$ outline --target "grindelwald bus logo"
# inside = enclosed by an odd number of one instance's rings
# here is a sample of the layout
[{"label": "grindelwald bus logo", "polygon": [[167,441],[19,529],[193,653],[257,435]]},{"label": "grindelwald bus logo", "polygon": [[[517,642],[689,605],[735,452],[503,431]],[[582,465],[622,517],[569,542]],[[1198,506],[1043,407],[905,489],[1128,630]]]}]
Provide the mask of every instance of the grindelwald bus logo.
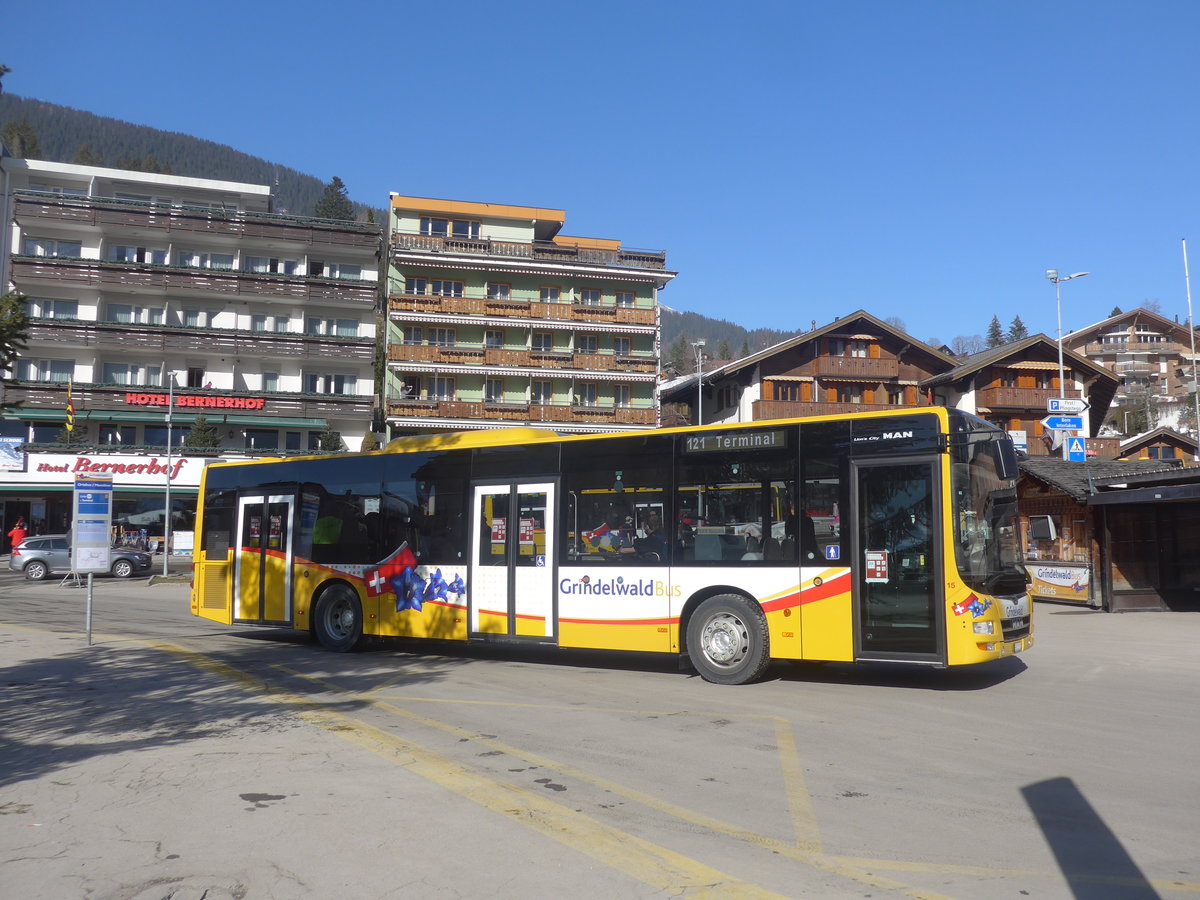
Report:
[{"label": "grindelwald bus logo", "polygon": [[575,580],[567,578],[560,579],[559,589],[562,594],[573,595],[649,597],[679,596],[682,589],[680,585],[672,586],[662,581],[654,579],[631,579],[627,581],[624,577],[593,577],[585,575]]}]

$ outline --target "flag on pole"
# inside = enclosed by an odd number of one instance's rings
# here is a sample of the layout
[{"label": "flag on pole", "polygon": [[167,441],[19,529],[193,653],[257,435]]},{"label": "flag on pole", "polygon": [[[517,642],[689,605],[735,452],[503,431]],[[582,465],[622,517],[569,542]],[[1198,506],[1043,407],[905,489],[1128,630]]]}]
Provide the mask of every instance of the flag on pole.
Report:
[{"label": "flag on pole", "polygon": [[74,408],[72,394],[73,380],[69,379],[68,384],[68,388],[66,408],[66,429],[69,435],[73,432],[74,424]]}]

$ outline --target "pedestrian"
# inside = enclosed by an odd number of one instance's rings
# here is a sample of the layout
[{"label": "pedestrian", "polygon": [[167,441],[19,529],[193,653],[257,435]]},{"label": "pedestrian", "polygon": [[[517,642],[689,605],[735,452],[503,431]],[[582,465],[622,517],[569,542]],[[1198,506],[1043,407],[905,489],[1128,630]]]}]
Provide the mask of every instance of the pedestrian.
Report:
[{"label": "pedestrian", "polygon": [[10,550],[17,548],[26,536],[27,532],[24,519],[23,517],[19,517],[15,526],[7,533],[10,540]]}]

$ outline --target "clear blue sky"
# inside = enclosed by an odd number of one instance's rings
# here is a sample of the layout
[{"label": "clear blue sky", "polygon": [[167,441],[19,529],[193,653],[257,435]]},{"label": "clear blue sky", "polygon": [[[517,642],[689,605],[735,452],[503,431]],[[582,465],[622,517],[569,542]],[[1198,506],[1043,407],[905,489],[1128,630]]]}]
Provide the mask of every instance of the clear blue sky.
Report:
[{"label": "clear blue sky", "polygon": [[897,0],[719,4],[707,2],[384,2],[122,3],[106,10],[74,0],[52,4],[9,4],[0,33],[0,62],[11,66],[6,91],[211,140],[328,180],[338,174],[355,200],[383,206],[389,193],[565,208],[569,234],[621,239],[629,247],[664,249],[679,276],[661,295],[665,304],[753,327],[802,328],[863,308],[883,318],[897,316],[921,340],[983,333],[995,313],[1005,326],[1018,314],[1031,331],[1056,332],[1054,291],[1043,270],[1092,273],[1062,287],[1065,331],[1150,301],[1185,321],[1187,309],[1180,240],[1186,237],[1200,274],[1197,94],[1200,59],[1200,3],[1190,0],[1130,3],[1107,0]]}]

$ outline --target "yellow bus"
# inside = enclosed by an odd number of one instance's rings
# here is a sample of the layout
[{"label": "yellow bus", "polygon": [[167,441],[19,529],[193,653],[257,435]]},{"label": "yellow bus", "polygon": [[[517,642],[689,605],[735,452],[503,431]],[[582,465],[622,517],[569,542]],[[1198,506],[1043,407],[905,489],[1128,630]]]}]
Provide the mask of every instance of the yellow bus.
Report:
[{"label": "yellow bus", "polygon": [[375,452],[213,464],[205,470],[200,491],[191,612],[223,624],[280,626],[309,631],[329,650],[352,651],[368,636],[502,642],[683,654],[706,680],[734,685],[759,679],[772,660],[885,661],[944,667],[987,662],[1022,652],[1032,645],[1031,606],[1016,531],[1016,455],[1007,435],[980,419],[949,408],[927,408],[602,435],[560,435],[530,428],[402,438]]}]

